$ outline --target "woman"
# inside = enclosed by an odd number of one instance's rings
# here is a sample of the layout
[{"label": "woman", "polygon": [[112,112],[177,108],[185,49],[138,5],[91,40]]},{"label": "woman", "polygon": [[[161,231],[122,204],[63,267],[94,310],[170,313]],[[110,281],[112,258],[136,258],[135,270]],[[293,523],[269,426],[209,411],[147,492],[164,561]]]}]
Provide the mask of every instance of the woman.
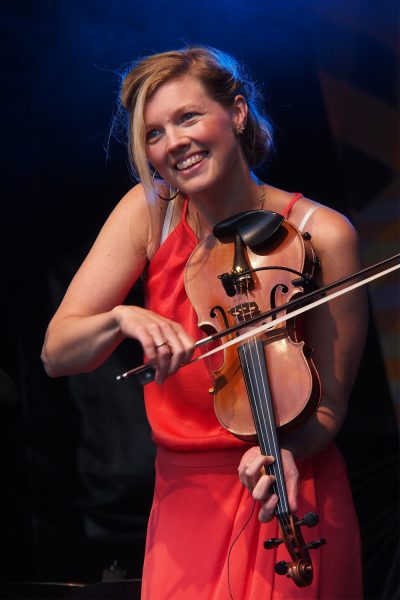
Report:
[{"label": "woman", "polygon": [[[273,511],[279,498],[269,490],[274,478],[261,470],[275,460],[261,455],[258,447],[237,439],[221,427],[213,412],[209,363],[203,361],[178,369],[192,357],[194,340],[200,337],[195,314],[185,293],[183,275],[190,253],[218,222],[242,211],[262,208],[284,214],[302,231],[306,224],[321,265],[316,278],[320,286],[360,269],[356,236],[351,224],[341,215],[306,198],[264,184],[256,178],[252,169],[266,158],[271,146],[271,128],[257,108],[256,90],[233,58],[214,49],[198,47],[159,54],[142,59],[125,75],[120,97],[129,117],[129,151],[140,181],[116,206],[70,286],[47,331],[42,355],[47,373],[53,377],[89,371],[102,364],[125,337],[138,339],[149,362],[156,368],[156,382],[145,387],[146,408],[157,450],[155,495],[148,528],[143,580],[143,598],[150,600],[165,598],[186,599],[361,598],[361,582],[358,528],[345,469],[333,441],[343,422],[364,342],[367,318],[363,291],[355,291],[309,312],[304,320],[304,331],[324,388],[317,414],[299,431],[284,437],[281,450],[290,507],[300,515],[314,509],[320,516],[319,530],[311,537],[326,537],[328,545],[313,552],[314,580],[310,587],[298,589],[291,580],[274,574],[275,562],[289,559],[283,545],[265,552],[262,541],[279,535]],[[122,305],[131,285],[143,274],[147,308]],[[252,513],[255,500],[260,508]]]}]

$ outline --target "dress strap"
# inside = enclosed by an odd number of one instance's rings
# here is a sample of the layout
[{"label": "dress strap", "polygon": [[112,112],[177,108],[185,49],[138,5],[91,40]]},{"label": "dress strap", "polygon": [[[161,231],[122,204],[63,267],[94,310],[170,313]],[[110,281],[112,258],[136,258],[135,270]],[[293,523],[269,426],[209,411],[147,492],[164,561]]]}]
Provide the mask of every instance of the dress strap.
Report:
[{"label": "dress strap", "polygon": [[294,194],[287,207],[281,213],[284,218],[287,218],[293,206],[299,199],[303,197],[303,194],[301,193],[294,193]]},{"label": "dress strap", "polygon": [[181,222],[186,223],[187,214],[189,202],[188,196],[185,196],[183,205],[182,210]]},{"label": "dress strap", "polygon": [[317,203],[313,205],[306,211],[306,212],[298,226],[299,231],[303,232],[304,228],[305,228],[306,224],[312,215],[317,209],[321,207],[321,204]]},{"label": "dress strap", "polygon": [[160,245],[164,242],[167,237],[169,233],[170,228],[174,209],[175,199],[169,201],[167,207],[166,213],[165,214],[164,221],[161,234]]},{"label": "dress strap", "polygon": [[[168,236],[170,232],[170,228],[172,220],[174,210],[175,206],[175,199],[173,199],[168,202],[167,209],[165,214],[164,219],[160,241],[160,247]],[[181,218],[181,222],[185,225],[186,224],[186,220],[188,208],[188,199],[187,195],[184,199],[182,210]]]}]

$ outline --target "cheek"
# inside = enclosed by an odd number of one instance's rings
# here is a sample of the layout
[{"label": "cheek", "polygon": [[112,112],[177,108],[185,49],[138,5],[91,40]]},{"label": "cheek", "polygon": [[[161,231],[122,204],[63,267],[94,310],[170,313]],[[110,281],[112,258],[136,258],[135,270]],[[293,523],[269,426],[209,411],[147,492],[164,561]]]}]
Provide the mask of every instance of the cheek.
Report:
[{"label": "cheek", "polygon": [[162,154],[161,154],[160,150],[155,147],[150,147],[146,153],[147,160],[151,163],[152,167],[153,165],[158,171],[157,166],[159,166],[161,162],[161,158]]},{"label": "cheek", "polygon": [[213,128],[211,129],[214,146],[218,151],[218,153],[222,153],[223,156],[227,156],[230,155],[237,145],[235,135],[233,131],[231,122],[224,118],[219,118],[214,124]]},{"label": "cheek", "polygon": [[229,143],[230,139],[233,138],[233,130],[231,126],[231,123],[224,118],[216,118],[209,126],[204,132],[206,136],[218,143],[222,144]]}]

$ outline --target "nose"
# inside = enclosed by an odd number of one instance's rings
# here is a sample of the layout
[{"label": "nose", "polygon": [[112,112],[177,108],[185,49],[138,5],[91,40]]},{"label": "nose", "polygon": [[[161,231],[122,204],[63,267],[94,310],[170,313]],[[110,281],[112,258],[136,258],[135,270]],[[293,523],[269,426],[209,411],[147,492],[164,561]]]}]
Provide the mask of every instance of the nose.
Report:
[{"label": "nose", "polygon": [[183,131],[178,127],[173,127],[168,129],[166,133],[167,147],[168,152],[175,153],[181,149],[189,145],[190,144],[190,140],[185,132],[181,132]]}]

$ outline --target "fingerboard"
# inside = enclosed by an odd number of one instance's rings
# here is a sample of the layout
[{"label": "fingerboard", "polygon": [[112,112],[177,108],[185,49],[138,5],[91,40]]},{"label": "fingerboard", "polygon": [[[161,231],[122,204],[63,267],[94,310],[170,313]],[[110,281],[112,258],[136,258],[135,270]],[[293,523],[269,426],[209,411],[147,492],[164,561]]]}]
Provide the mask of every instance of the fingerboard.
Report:
[{"label": "fingerboard", "polygon": [[264,351],[263,342],[258,338],[238,347],[238,352],[258,439],[262,455],[274,456],[275,462],[267,468],[268,473],[275,476],[275,481],[271,487],[272,491],[278,494],[279,499],[275,512],[278,519],[286,521],[290,513],[287,496],[280,450],[277,433],[271,393]]}]

